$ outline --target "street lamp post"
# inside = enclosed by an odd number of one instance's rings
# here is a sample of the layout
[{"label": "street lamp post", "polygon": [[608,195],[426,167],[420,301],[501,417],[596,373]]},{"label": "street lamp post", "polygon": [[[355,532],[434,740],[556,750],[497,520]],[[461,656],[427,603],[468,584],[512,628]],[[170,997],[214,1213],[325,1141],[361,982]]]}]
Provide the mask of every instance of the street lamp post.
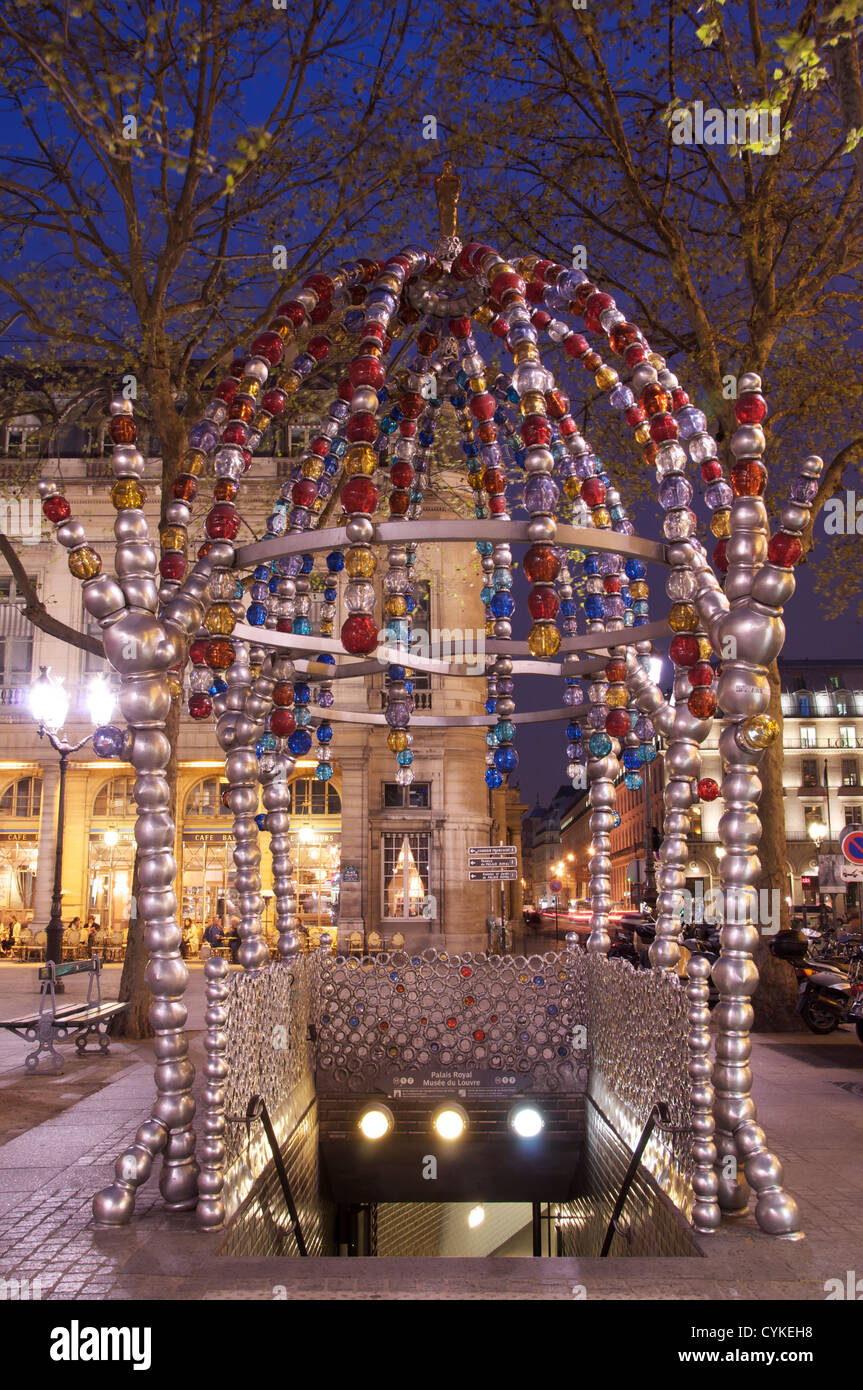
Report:
[{"label": "street lamp post", "polygon": [[[820,847],[824,838],[828,833],[828,826],[819,820],[813,820],[808,827],[808,833],[816,848],[816,856],[820,855]],[[824,906],[824,894],[821,885],[821,877],[819,871],[819,898],[822,910]],[[835,893],[833,899],[833,921],[835,926]]]},{"label": "street lamp post", "polygon": [[[61,736],[69,709],[69,697],[61,682],[52,678],[44,665],[30,692],[30,709],[36,723],[39,737],[46,736],[51,746],[60,756],[60,773],[51,915],[46,930],[46,960],[59,965],[62,959],[62,877],[66,774],[70,755],[85,745],[93,736],[92,732],[77,743],[71,744]],[[91,686],[89,701],[91,717],[97,725],[106,724],[111,716],[114,698],[101,680]]]}]

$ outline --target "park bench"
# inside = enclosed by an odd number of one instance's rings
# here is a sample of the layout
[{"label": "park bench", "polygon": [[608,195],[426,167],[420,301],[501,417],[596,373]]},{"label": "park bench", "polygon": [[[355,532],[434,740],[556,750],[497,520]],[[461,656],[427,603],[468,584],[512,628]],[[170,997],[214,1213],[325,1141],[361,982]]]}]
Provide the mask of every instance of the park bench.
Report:
[{"label": "park bench", "polygon": [[[103,1054],[109,1050],[107,1024],[129,1006],[126,1002],[102,1002],[100,977],[102,962],[98,955],[86,960],[65,962],[59,965],[50,960],[39,969],[38,977],[42,983],[39,1012],[30,1015],[0,1021],[0,1027],[30,1042],[37,1041],[38,1047],[24,1059],[28,1070],[37,1070],[42,1054],[47,1052],[50,1070],[59,1075],[64,1069],[64,1059],[54,1044],[73,1040],[80,1056],[84,1054],[90,1034],[95,1034]],[[63,976],[82,972],[90,975],[86,1000],[57,1007],[55,988],[56,981]]]}]

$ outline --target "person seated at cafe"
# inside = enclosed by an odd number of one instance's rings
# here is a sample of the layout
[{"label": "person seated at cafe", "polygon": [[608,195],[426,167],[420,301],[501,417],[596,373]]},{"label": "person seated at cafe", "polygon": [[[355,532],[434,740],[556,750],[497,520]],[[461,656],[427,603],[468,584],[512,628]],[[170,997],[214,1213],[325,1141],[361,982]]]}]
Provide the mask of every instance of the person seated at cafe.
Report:
[{"label": "person seated at cafe", "polygon": [[213,918],[203,933],[203,939],[214,949],[221,947],[223,940],[221,926],[217,918]]}]

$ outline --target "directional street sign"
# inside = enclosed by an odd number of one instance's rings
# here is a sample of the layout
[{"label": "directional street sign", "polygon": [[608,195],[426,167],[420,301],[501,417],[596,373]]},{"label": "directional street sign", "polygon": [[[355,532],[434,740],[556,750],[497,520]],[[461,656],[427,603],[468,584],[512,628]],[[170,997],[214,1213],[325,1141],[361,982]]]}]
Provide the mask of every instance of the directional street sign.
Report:
[{"label": "directional street sign", "polygon": [[863,827],[851,825],[844,828],[839,837],[839,846],[846,860],[853,865],[863,865]]},{"label": "directional street sign", "polygon": [[494,845],[490,846],[469,847],[469,856],[480,856],[498,859],[506,859],[517,860],[518,848],[514,845]]},{"label": "directional street sign", "polygon": [[469,858],[469,868],[503,869],[507,868],[511,869],[516,867],[516,860],[505,860],[488,856],[483,856],[471,855]]},{"label": "directional street sign", "polygon": [[517,879],[518,873],[517,868],[498,868],[494,869],[474,870],[469,871],[469,881],[476,882],[509,881]]},{"label": "directional street sign", "polygon": [[863,882],[863,864],[847,863],[841,863],[841,874],[843,882],[851,882],[858,883]]}]

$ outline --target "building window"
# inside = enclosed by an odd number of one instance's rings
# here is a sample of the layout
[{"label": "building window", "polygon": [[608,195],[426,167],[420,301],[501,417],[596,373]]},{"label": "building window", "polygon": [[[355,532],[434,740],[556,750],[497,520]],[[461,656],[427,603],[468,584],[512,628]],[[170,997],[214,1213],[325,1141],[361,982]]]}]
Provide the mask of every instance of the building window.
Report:
[{"label": "building window", "polygon": [[405,834],[387,834],[383,835],[383,890],[382,917],[386,919],[416,918],[426,915],[429,887],[429,836],[426,832]]},{"label": "building window", "polygon": [[859,825],[863,824],[863,806],[857,805],[853,806],[846,806],[844,809],[844,815],[845,825]]},{"label": "building window", "polygon": [[814,726],[801,726],[800,731],[801,748],[812,748],[816,747],[816,731]]},{"label": "building window", "polygon": [[17,818],[39,817],[41,808],[42,783],[39,777],[26,777],[10,784],[0,798],[0,813]]},{"label": "building window", "polygon": [[184,814],[186,818],[198,818],[211,819],[222,816],[231,816],[232,812],[223,802],[222,793],[228,789],[228,783],[214,777],[199,781],[187,794]]},{"label": "building window", "polygon": [[797,712],[799,717],[811,717],[810,699],[808,693],[798,693],[797,698],[797,703],[798,707]]},{"label": "building window", "polygon": [[802,759],[802,786],[807,787],[817,787],[820,785],[819,778],[817,760],[811,759]]},{"label": "building window", "polygon": [[840,746],[844,748],[856,748],[857,744],[856,727],[853,725],[840,725],[839,736]]},{"label": "building window", "polygon": [[690,807],[689,813],[690,819],[690,838],[695,839],[701,839],[703,831],[702,828],[702,808],[699,806]]},{"label": "building window", "polygon": [[849,712],[847,694],[843,691],[841,694],[837,694],[835,698],[835,706],[836,714],[840,716],[847,716]]},{"label": "building window", "polygon": [[842,759],[841,766],[841,785],[844,787],[855,787],[859,786],[859,776],[857,759]]},{"label": "building window", "polygon": [[835,691],[839,689],[840,679],[838,674],[831,674],[827,680],[827,688],[831,691]]},{"label": "building window", "polygon": [[[23,613],[24,597],[18,593],[14,578],[9,574],[0,576],[0,685],[7,688],[19,689],[31,683],[33,662],[33,628]],[[28,576],[35,587],[36,581],[35,576]]]},{"label": "building window", "polygon": [[120,776],[112,779],[103,785],[95,796],[93,804],[93,815],[101,817],[131,817],[136,815],[136,807],[133,794],[134,778],[130,776],[124,777]]},{"label": "building window", "polygon": [[821,813],[818,807],[812,805],[803,807],[804,811],[805,828],[808,834],[810,826],[817,823],[821,823]]},{"label": "building window", "polygon": [[[412,611],[412,629],[416,632],[421,630],[426,634],[427,654],[430,654],[431,632],[431,586],[429,580],[415,580],[413,588],[414,607]],[[431,692],[431,673],[415,670],[411,677],[412,686],[415,697],[423,692]],[[431,703],[427,700],[418,700],[414,699],[418,708],[429,708]]]},{"label": "building window", "polygon": [[322,782],[315,778],[300,778],[291,783],[289,789],[289,810],[293,815],[306,816],[336,816],[341,814],[341,802],[339,794],[330,782]]},{"label": "building window", "polygon": [[406,787],[396,783],[385,783],[383,790],[383,808],[404,808],[428,809],[430,805],[430,784],[426,782],[415,782]]}]

